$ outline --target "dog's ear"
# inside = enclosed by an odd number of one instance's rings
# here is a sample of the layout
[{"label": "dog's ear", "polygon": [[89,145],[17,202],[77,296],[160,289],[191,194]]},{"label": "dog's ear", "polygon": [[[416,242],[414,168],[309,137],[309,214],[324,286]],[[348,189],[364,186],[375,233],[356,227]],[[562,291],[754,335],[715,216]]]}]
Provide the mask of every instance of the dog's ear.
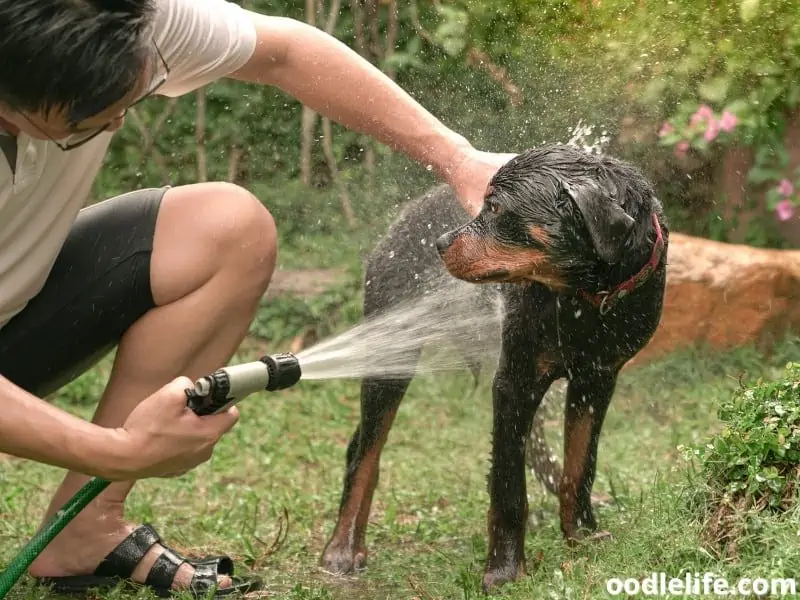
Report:
[{"label": "dog's ear", "polygon": [[633,227],[636,222],[617,202],[613,194],[606,193],[597,186],[576,186],[572,187],[564,184],[564,188],[581,214],[585,223],[597,254],[606,264],[613,264],[618,261]]}]

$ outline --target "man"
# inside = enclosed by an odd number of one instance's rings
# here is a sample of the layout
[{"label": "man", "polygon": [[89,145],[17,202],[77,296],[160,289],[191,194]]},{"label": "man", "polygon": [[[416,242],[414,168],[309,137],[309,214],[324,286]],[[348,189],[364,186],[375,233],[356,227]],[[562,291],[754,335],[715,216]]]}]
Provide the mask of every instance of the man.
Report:
[{"label": "man", "polygon": [[[276,229],[269,211],[246,190],[229,184],[211,183],[134,191],[81,211],[113,132],[121,126],[128,107],[152,95],[180,96],[222,77],[276,86],[331,119],[371,136],[427,166],[455,188],[466,209],[476,215],[491,175],[512,156],[480,152],[434,118],[383,74],[336,39],[300,22],[249,12],[225,0],[0,0],[2,78],[0,87],[0,217],[0,451],[69,470],[44,518],[48,518],[93,475],[114,483],[76,518],[31,566],[30,574],[58,590],[84,593],[87,587],[125,580],[145,583],[164,595],[180,588],[222,594],[254,589],[258,581],[233,578],[230,559],[215,557],[189,561],[169,549],[152,529],[124,521],[124,502],[136,479],[179,475],[209,459],[215,444],[237,421],[238,411],[201,418],[186,410],[183,390],[195,378],[226,364],[244,337],[273,272],[276,258]],[[99,357],[118,344],[115,364],[91,424],[53,407],[42,399],[89,368]]]}]

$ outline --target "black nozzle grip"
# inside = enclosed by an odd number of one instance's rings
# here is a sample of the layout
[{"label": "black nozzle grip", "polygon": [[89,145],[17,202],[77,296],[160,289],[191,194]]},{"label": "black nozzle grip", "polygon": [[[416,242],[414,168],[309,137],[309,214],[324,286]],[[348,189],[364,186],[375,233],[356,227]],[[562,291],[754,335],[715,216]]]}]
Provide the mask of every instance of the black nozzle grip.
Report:
[{"label": "black nozzle grip", "polygon": [[282,354],[267,355],[260,358],[260,361],[267,365],[269,377],[266,391],[274,391],[288,388],[296,384],[300,379],[302,374],[299,362],[296,356],[291,353],[287,352]]},{"label": "black nozzle grip", "polygon": [[210,375],[205,377],[201,380],[209,385],[209,392],[206,394],[199,394],[196,388],[186,388],[185,391],[187,398],[187,406],[199,416],[204,416],[217,413],[229,403],[228,393],[230,389],[230,383],[227,375],[224,371],[220,370]]}]

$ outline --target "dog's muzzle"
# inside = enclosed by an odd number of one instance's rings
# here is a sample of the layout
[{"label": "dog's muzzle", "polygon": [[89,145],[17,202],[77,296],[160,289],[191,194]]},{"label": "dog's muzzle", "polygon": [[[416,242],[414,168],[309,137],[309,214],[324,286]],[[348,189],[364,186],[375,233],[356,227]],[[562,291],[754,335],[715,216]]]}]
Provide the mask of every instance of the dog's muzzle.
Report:
[{"label": "dog's muzzle", "polygon": [[452,244],[455,237],[455,232],[449,232],[440,236],[436,241],[436,247],[439,255],[443,257],[446,252]]}]

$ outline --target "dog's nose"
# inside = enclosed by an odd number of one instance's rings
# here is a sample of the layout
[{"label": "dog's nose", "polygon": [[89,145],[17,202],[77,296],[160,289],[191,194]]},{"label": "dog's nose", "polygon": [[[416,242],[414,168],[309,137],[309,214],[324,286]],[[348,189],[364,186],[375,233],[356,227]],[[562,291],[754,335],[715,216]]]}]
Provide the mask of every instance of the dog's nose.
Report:
[{"label": "dog's nose", "polygon": [[450,245],[450,237],[448,234],[444,234],[437,239],[436,244],[437,250],[440,255],[443,255],[447,249]]}]

